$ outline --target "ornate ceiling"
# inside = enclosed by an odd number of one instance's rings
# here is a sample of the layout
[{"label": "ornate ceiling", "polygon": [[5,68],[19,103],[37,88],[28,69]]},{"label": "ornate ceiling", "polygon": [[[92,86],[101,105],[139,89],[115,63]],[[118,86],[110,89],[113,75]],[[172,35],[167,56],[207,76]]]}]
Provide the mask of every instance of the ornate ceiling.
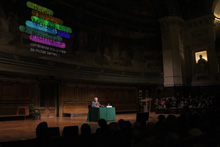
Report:
[{"label": "ornate ceiling", "polygon": [[[31,0],[34,2],[38,3],[54,10],[57,17],[65,19],[65,23],[72,25],[72,24],[77,26],[83,29],[88,29],[95,28],[92,26],[97,26],[96,31],[101,28],[106,30],[106,27],[113,27],[115,31],[120,30],[123,34],[123,36],[129,35],[134,36],[134,32],[139,33],[139,35],[148,38],[154,37],[160,34],[160,29],[158,19],[170,15],[179,16],[186,20],[191,18],[198,17],[203,15],[212,14],[212,10],[213,0],[91,0],[55,0],[51,1],[37,0]],[[23,7],[24,7],[21,2],[25,0],[12,0],[11,5],[6,11],[15,11]],[[4,7],[9,6],[8,1],[2,1]],[[21,13],[20,10],[16,13]],[[110,31],[105,33],[111,33]]]}]

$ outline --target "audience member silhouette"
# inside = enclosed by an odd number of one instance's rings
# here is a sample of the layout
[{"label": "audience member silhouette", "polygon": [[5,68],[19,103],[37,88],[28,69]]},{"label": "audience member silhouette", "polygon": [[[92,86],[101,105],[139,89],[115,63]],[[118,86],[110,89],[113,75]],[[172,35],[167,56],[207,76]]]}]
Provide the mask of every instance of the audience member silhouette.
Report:
[{"label": "audience member silhouette", "polygon": [[64,127],[64,128],[62,132],[62,135],[65,137],[74,137],[78,136],[79,132],[78,131],[78,126],[68,126]]},{"label": "audience member silhouette", "polygon": [[120,129],[119,130],[119,126],[117,122],[112,122],[110,123],[108,129],[109,127],[109,132],[112,134],[117,134],[118,133]]},{"label": "audience member silhouette", "polygon": [[126,127],[126,122],[125,124],[126,121],[122,119],[121,118],[118,122],[119,127],[121,130]]},{"label": "audience member silhouette", "polygon": [[43,139],[48,137],[47,134],[48,125],[47,122],[43,122],[39,123],[36,129],[36,138],[39,139]]},{"label": "audience member silhouette", "polygon": [[93,142],[97,139],[93,137],[95,136],[91,134],[91,129],[89,125],[85,123],[83,124],[82,125],[80,129],[81,130],[81,134],[78,139],[77,141],[80,146],[86,146],[84,147],[96,145],[96,142],[95,144],[91,142]]},{"label": "audience member silhouette", "polygon": [[91,135],[91,129],[89,125],[87,124],[83,124],[81,127],[81,135],[86,136],[87,136]]},{"label": "audience member silhouette", "polygon": [[106,128],[107,126],[107,121],[104,119],[99,119],[98,124],[101,128]]},{"label": "audience member silhouette", "polygon": [[104,136],[108,134],[109,133],[108,124],[107,126],[107,121],[104,119],[99,119],[98,124],[100,127],[101,128],[97,128],[96,133],[96,134],[100,135],[104,135]]}]

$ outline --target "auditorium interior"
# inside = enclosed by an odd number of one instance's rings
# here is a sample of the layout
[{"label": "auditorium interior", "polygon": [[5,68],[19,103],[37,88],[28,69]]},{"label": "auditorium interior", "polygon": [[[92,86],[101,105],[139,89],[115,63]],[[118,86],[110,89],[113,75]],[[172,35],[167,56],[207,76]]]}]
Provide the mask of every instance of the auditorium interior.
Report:
[{"label": "auditorium interior", "polygon": [[[15,146],[19,145],[26,146],[113,146],[140,147],[145,146],[208,146],[220,146],[218,139],[220,135],[220,20],[220,0],[73,0],[10,0],[0,2],[0,147]],[[115,108],[116,119],[109,121],[102,119],[92,122],[88,121],[89,114],[92,102],[95,96],[104,107],[96,110]]]}]

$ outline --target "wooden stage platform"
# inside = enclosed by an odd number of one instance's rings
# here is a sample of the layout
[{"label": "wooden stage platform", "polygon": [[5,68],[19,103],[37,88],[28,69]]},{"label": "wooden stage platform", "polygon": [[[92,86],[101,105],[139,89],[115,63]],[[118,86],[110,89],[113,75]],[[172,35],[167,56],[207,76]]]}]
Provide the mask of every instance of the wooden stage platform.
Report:
[{"label": "wooden stage platform", "polygon": [[[40,122],[46,121],[48,123],[48,127],[59,127],[60,129],[60,133],[62,133],[63,128],[66,126],[76,126],[76,124],[80,128],[82,124],[87,123],[91,126],[92,132],[93,133],[95,132],[98,127],[99,127],[97,122],[87,122],[87,118],[86,116],[83,116],[79,117],[74,117],[70,118],[66,117],[48,118],[43,118],[40,120],[24,120],[4,121],[0,121],[0,142],[11,141],[19,140],[23,140],[35,138],[35,130],[37,126]],[[133,124],[136,120],[136,113],[130,113],[128,114],[117,114],[116,117],[116,122],[120,119],[128,120]],[[149,122],[156,122],[159,114],[157,114],[153,112],[151,112],[149,116]]]}]

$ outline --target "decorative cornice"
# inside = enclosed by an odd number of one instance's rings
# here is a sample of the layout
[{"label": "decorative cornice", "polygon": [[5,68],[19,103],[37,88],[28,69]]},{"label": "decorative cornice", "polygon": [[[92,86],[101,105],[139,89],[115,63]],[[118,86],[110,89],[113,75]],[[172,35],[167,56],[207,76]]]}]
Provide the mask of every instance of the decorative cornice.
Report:
[{"label": "decorative cornice", "polygon": [[[91,70],[91,68],[86,69],[88,68],[83,67],[78,68],[77,66],[71,65],[67,65],[59,63],[53,62],[55,63],[51,65],[45,64],[43,60],[37,63],[33,62],[35,63],[25,61],[17,60],[6,58],[0,58],[0,71],[13,72],[28,74],[39,75],[56,76],[54,77],[66,78],[82,80],[99,81],[105,82],[126,83],[142,83],[161,84],[162,82],[162,76],[157,74],[149,74],[141,76],[140,73],[126,73],[122,74],[120,71],[120,73],[110,72],[104,72],[98,71],[95,69]],[[49,61],[44,61],[47,62]]]},{"label": "decorative cornice", "polygon": [[214,19],[215,19],[214,15],[205,15],[207,16],[203,16],[198,18],[192,19],[188,21],[186,21],[187,26],[190,28],[194,28],[199,26],[208,25],[213,25],[214,27]]},{"label": "decorative cornice", "polygon": [[174,25],[176,24],[177,25],[183,26],[185,23],[183,19],[179,17],[171,16],[166,16],[168,17],[164,17],[160,19],[159,20],[159,21],[161,25],[161,26]]},{"label": "decorative cornice", "polygon": [[159,21],[161,25],[161,27],[169,25],[173,24],[171,25],[175,25],[174,24],[181,26],[182,28],[183,26],[188,28],[192,28],[204,25],[214,25],[214,19],[215,19],[214,15],[207,15],[205,16],[204,16],[196,18],[186,21],[185,22],[182,18],[173,16],[169,16],[159,19]]}]

